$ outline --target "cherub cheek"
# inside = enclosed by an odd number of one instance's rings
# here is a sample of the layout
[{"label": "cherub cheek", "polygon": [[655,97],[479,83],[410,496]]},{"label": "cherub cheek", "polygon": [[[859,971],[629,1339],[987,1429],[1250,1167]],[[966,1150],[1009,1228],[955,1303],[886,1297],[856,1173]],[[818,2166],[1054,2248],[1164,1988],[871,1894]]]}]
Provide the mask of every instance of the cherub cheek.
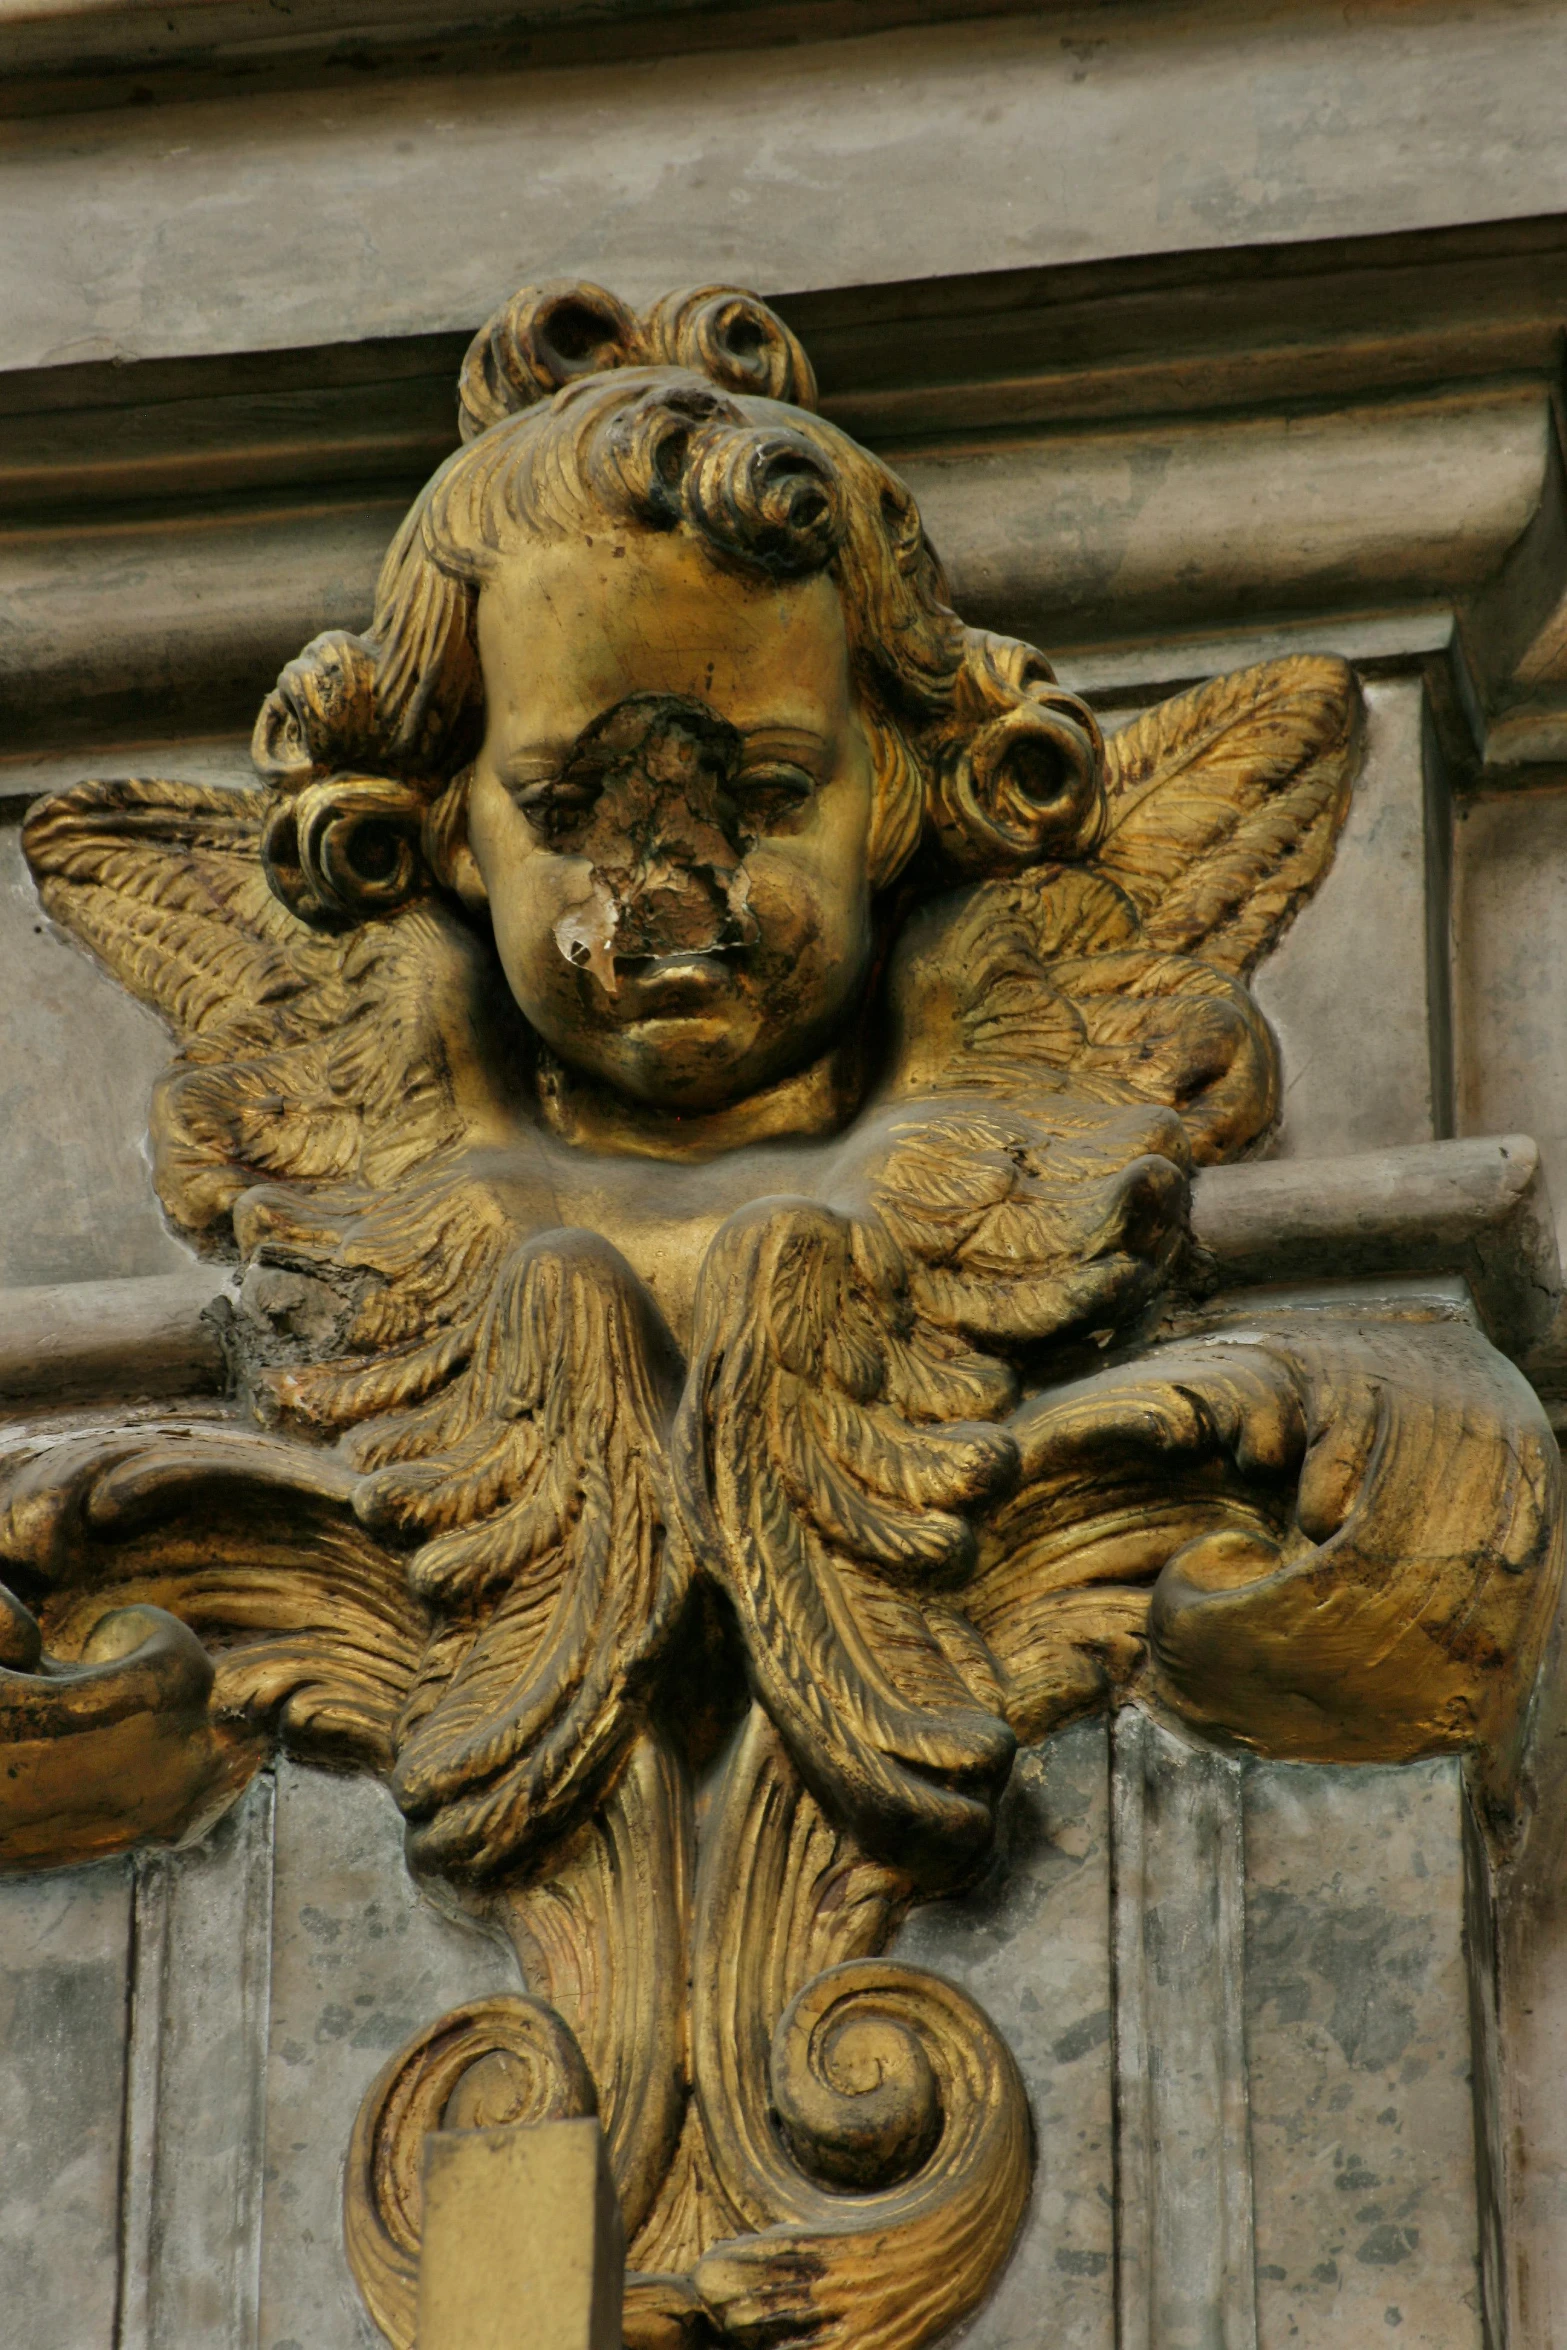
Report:
[{"label": "cherub cheek", "polygon": [[764,960],[814,958],[820,951],[823,928],[820,903],[814,889],[804,885],[798,873],[780,872],[774,864],[758,862],[749,864],[749,910],[756,923],[760,940],[758,955]]}]

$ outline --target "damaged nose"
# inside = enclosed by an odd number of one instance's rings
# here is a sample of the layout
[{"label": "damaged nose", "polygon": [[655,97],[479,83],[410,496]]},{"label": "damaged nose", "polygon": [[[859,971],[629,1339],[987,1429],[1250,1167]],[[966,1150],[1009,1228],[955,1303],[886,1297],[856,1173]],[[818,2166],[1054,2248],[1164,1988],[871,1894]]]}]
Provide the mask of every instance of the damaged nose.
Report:
[{"label": "damaged nose", "polygon": [[619,905],[614,948],[617,959],[628,960],[721,952],[748,942],[755,929],[748,907],[748,883],[743,867],[724,869],[712,864],[681,864],[657,857]]},{"label": "damaged nose", "polygon": [[572,965],[592,971],[608,994],[615,995],[625,967],[685,957],[722,954],[753,942],[758,930],[748,904],[748,877],[742,865],[726,873],[714,868],[654,867],[622,894],[600,872],[592,873],[585,896],[557,920],[554,935],[560,951]]},{"label": "damaged nose", "polygon": [[626,964],[722,953],[749,944],[756,934],[731,788],[744,746],[737,731],[703,704],[679,697],[636,695],[612,707],[581,734],[559,774],[562,804],[581,813],[571,840],[555,838],[584,860],[583,895],[555,924],[556,945],[571,964],[592,970],[611,995]]}]

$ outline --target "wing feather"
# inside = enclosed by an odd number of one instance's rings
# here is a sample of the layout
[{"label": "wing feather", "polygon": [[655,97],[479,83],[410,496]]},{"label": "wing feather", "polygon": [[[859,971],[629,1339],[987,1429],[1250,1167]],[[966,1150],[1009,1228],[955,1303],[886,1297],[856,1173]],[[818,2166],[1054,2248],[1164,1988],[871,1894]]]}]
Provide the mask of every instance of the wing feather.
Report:
[{"label": "wing feather", "polygon": [[676,1477],[694,1537],[735,1604],[759,1695],[812,1788],[873,1852],[935,1885],[963,1874],[983,1851],[1014,1744],[994,1660],[961,1611],[976,1558],[975,1518],[1006,1489],[1017,1464],[1002,1418],[1017,1401],[1009,1360],[1048,1337],[1130,1321],[1153,1291],[1182,1235],[1184,1136],[1163,1109],[1085,1107],[1051,1125],[1017,1104],[978,1102],[905,1107],[856,1137],[853,1179],[832,1203],[768,1200],[729,1219],[710,1250],[699,1286],[691,1369],[676,1435]]},{"label": "wing feather", "polygon": [[215,1032],[234,1047],[243,1032],[274,1045],[293,1025],[283,1008],[294,1003],[308,998],[331,982],[342,962],[344,945],[307,931],[270,892],[260,863],[259,846],[266,794],[149,779],[86,783],[43,801],[28,817],[22,841],[46,911],[83,941],[129,990],[167,1019],[183,1045]]},{"label": "wing feather", "polygon": [[1326,874],[1347,809],[1361,745],[1361,701],[1354,674],[1339,660],[1299,657],[1239,672],[1154,707],[1106,741],[1106,826],[1096,858],[1082,866],[1043,865],[966,890],[912,923],[889,974],[899,1041],[889,1091],[913,1096],[963,1090],[1009,1097],[1161,1102],[1180,1114],[1199,1162],[1231,1157],[1254,1142],[1275,1117],[1279,1096],[1277,1048],[1243,981]]},{"label": "wing feather", "polygon": [[1244,974],[1265,951],[1326,868],[1345,812],[1359,746],[1361,703],[1352,672],[1342,661],[1301,656],[1234,673],[1157,706],[1109,738],[1106,747],[1107,823],[1095,863],[1125,894],[1141,918],[1149,943],[1167,952],[1198,955],[1218,969]]},{"label": "wing feather", "polygon": [[440,1015],[463,951],[460,933],[430,905],[416,904],[352,933],[321,933],[302,924],[270,891],[260,855],[267,794],[148,779],[86,783],[42,802],[28,818],[23,843],[46,910],[173,1028],[180,1057],[159,1088],[154,1115],[155,1170],[164,1204],[175,1221],[194,1233],[222,1232],[242,1196],[260,1183],[388,1185],[452,1147],[464,1131]]},{"label": "wing feather", "polygon": [[394,1784],[420,1861],[463,1877],[480,1878],[525,1860],[597,1800],[638,1736],[654,1668],[674,1627],[691,1572],[667,1489],[664,1450],[678,1386],[678,1358],[650,1297],[609,1244],[585,1232],[551,1231],[516,1248],[499,1270],[465,1369],[426,1404],[400,1414],[391,1432],[367,1422],[348,1446],[367,1465],[356,1506],[377,1534],[415,1544],[407,1566],[412,1591],[436,1613],[437,1631],[400,1723]]}]

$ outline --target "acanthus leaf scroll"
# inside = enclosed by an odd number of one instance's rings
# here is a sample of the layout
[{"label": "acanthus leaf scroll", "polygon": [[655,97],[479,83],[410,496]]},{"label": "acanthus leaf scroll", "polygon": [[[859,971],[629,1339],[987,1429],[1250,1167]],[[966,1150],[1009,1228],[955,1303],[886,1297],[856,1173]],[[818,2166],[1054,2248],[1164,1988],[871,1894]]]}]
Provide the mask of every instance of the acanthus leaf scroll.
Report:
[{"label": "acanthus leaf scroll", "polygon": [[0,1527],[11,1582],[0,1736],[42,1759],[39,1800],[0,1823],[9,1866],[71,1859],[187,1828],[278,1747],[386,1776],[408,1822],[409,1858],[512,1939],[522,1990],[433,2021],[370,2090],[349,2160],[345,2241],[368,2306],[389,2341],[413,2341],[421,2133],[443,2122],[599,2111],[628,2230],[627,2341],[812,2342],[915,2350],[985,2297],[1027,2201],[1031,2122],[1011,2056],[970,2000],[886,1954],[909,1905],[981,1868],[1016,1746],[1137,1693],[1255,1751],[1386,1760],[1468,1749],[1503,1783],[1562,1569],[1556,1449],[1529,1389],[1472,1331],[1177,1333],[1169,1314],[1203,1282],[1187,1219],[1191,1169],[1253,1148],[1278,1111],[1278,1055],[1245,979],[1328,870],[1360,756],[1358,688],[1338,660],[1289,658],[1183,693],[1105,738],[1035,650],[963,627],[904,485],[818,417],[805,353],[754,297],[708,287],[637,315],[598,288],[556,285],[519,294],[477,338],[462,374],[463,447],[419,499],[388,555],[367,634],[319,639],[285,670],[256,727],[257,790],[131,780],[84,784],[35,810],[24,842],[47,912],[172,1026],[178,1051],[152,1112],[157,1184],[173,1225],[243,1268],[229,1402],[185,1414],[89,1416],[67,1440],[12,1437]]}]

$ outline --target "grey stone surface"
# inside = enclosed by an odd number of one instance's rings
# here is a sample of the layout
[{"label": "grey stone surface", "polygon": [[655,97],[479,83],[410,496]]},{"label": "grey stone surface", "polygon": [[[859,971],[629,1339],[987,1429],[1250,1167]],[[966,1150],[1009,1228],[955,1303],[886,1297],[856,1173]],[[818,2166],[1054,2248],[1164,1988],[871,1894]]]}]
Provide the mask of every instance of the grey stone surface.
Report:
[{"label": "grey stone surface", "polygon": [[[1014,436],[967,432],[930,444],[897,439],[889,452],[917,494],[964,616],[1093,664],[1125,638],[1179,630],[1187,679],[1227,665],[1222,648],[1204,664],[1194,630],[1243,626],[1255,612],[1317,621],[1306,650],[1331,645],[1345,615],[1378,600],[1430,627],[1434,598],[1463,599],[1499,573],[1538,504],[1549,470],[1550,406],[1543,382],[1505,383],[1438,399],[1341,401],[1328,416],[1178,418]],[[247,499],[244,469],[216,517],[196,498],[180,513],[93,522],[49,535],[0,533],[0,686],[15,714],[16,740],[48,745],[159,725],[174,707],[193,725],[235,724],[252,713],[280,667],[319,630],[367,624],[379,562],[421,477],[444,452],[439,443],[411,465],[395,496],[384,485],[313,481],[257,511]],[[1146,643],[1099,673],[1113,687],[1147,665]],[[61,496],[78,507],[84,489],[67,482]],[[295,446],[310,448],[310,423],[301,420]]]},{"label": "grey stone surface", "polygon": [[[684,14],[694,0],[522,0],[389,0],[318,0],[304,21],[282,25],[265,0],[111,0],[0,0],[0,71],[79,70],[86,64],[117,63],[145,69],[172,59],[185,63],[209,55],[222,60],[237,51],[303,50],[305,75],[324,53],[340,55],[351,40],[358,71],[367,57],[380,65],[379,42],[403,33],[427,44],[489,24],[545,32],[585,20],[591,37],[614,40],[627,22],[634,32],[641,17]],[[768,0],[729,0],[737,14]],[[963,14],[963,0],[945,0],[946,14]],[[935,0],[924,13],[941,15],[944,0]]]},{"label": "grey stone surface", "polygon": [[225,1266],[200,1262],[181,1272],[110,1281],[80,1281],[33,1288],[0,1288],[0,1403],[135,1398],[216,1390],[225,1382],[225,1357],[215,1321],[207,1310],[225,1286]]},{"label": "grey stone surface", "polygon": [[415,2032],[464,1999],[519,1986],[510,1948],[439,1912],[418,1891],[403,1865],[401,1822],[386,1788],[367,1778],[345,1778],[282,1763],[278,1775],[258,2350],[382,2350],[352,2284],[340,2238],[343,2163],[360,2099],[384,2064]]},{"label": "grey stone surface", "polygon": [[1540,500],[1551,426],[1544,386],[1513,385],[1453,397],[1339,407],[1327,415],[1170,419],[1012,439],[892,451],[950,572],[956,604],[971,621],[1021,635],[1052,650],[1163,627],[1187,632],[1217,615],[1236,623],[1249,611],[1331,610],[1346,601],[1403,603],[1460,593],[1497,570]]},{"label": "grey stone surface", "polygon": [[0,302],[9,365],[153,352],[259,347],[473,324],[524,275],[592,272],[634,298],[679,283],[734,275],[770,290],[931,276],[1034,263],[1531,214],[1567,206],[1558,94],[1567,74],[1567,19],[1555,4],[1471,10],[1452,0],[1426,0],[1366,19],[1313,0],[1286,11],[1142,3],[970,25],[956,24],[758,52],[386,84],[15,123],[7,140]]},{"label": "grey stone surface", "polygon": [[1527,1134],[1434,1142],[1337,1158],[1244,1163],[1201,1170],[1193,1187],[1193,1231],[1214,1256],[1225,1284],[1332,1281],[1336,1290],[1362,1289],[1377,1275],[1454,1274],[1463,1278],[1492,1342],[1515,1356],[1526,1354],[1550,1333],[1562,1303],[1562,1277],[1551,1197],[1539,1149]]},{"label": "grey stone surface", "polygon": [[407,497],[333,486],[319,499],[294,496],[271,508],[199,512],[187,522],[159,515],[147,529],[83,526],[40,544],[33,534],[0,535],[0,608],[6,615],[6,690],[25,729],[20,741],[43,748],[162,728],[174,712],[195,732],[249,724],[281,667],[314,635],[330,627],[362,628],[369,620],[379,563],[406,509]]},{"label": "grey stone surface", "polygon": [[[1345,614],[1281,621],[1263,629],[1233,628],[1210,634],[1180,634],[1129,644],[1108,644],[1098,649],[1067,649],[1053,664],[1060,682],[1089,697],[1135,695],[1139,700],[1156,699],[1212,677],[1264,661],[1300,654],[1335,654],[1354,663],[1414,664],[1420,657],[1441,652],[1451,639],[1451,612],[1440,606],[1425,606],[1368,617]],[[1117,710],[1106,717],[1107,731],[1125,718]]]},{"label": "grey stone surface", "polygon": [[1115,1724],[1113,1794],[1119,2350],[1258,2350],[1253,2258],[1253,2197],[1243,2016],[1245,1908],[1241,1766],[1129,1709]]},{"label": "grey stone surface", "polygon": [[1459,1765],[1444,1760],[1400,1769],[1269,1766],[1248,1772],[1245,1791],[1247,1870],[1246,2006],[1255,2189],[1260,2350],[1305,2350],[1395,2340],[1402,2350],[1482,2350],[1468,1994],[1464,1947],[1464,1800]]},{"label": "grey stone surface", "polygon": [[1458,1109],[1461,1132],[1491,1131],[1498,1115],[1543,1137],[1567,1137],[1567,1025],[1562,1018],[1563,975],[1567,970],[1567,792],[1559,788],[1488,795],[1460,807],[1455,830],[1453,872]]},{"label": "grey stone surface", "polygon": [[[1043,2312],[1058,2350],[1327,2350],[1393,2337],[1420,2350],[1496,2350],[1482,2331],[1463,1790],[1456,1762],[1357,1770],[1230,1762],[1134,1716],[1122,1718],[1113,1775],[1104,1724],[1083,1725],[1020,1757],[993,1868],[969,1894],[918,1910],[897,1949],[966,1987],[1009,2039],[1027,2084],[1039,2145],[1034,2193],[1014,2256],[989,2303],[960,2334],[970,2350],[1036,2350]],[[0,2126],[0,2281],[17,2350],[378,2350],[340,2250],[341,2169],[358,2103],[388,2054],[458,2000],[516,1984],[510,1951],[426,1902],[403,1870],[399,1819],[381,1786],[285,1765],[257,1784],[201,1848],[141,1862],[134,1937],[128,1864],[0,1885]],[[1526,2101],[1537,2156],[1514,2210],[1533,2253],[1528,2310],[1554,2307],[1552,2213],[1560,2215],[1562,2170],[1541,2105],[1561,2097],[1551,2052],[1560,2009],[1547,1970]],[[1520,2339],[1551,2343],[1536,2318]]]},{"label": "grey stone surface", "polygon": [[385,2350],[359,2305],[341,2246],[342,2170],[358,2104],[376,2073],[408,2038],[462,2000],[518,1985],[510,1948],[424,1900],[403,1866],[400,1817],[381,1784],[283,1764],[258,1780],[202,1844],[181,1852],[0,1884],[0,2335],[8,2350]]},{"label": "grey stone surface", "polygon": [[0,2331],[10,2350],[116,2350],[116,2284],[131,1911],[131,1866],[119,1860],[86,1869],[0,1882]]},{"label": "grey stone surface", "polygon": [[[1427,952],[1427,851],[1422,743],[1422,687],[1416,678],[1370,682],[1365,760],[1330,875],[1256,976],[1255,993],[1277,1034],[1283,1055],[1284,1097],[1276,1148],[1279,1156],[1314,1158],[1427,1140],[1436,1132],[1431,1046],[1433,991]],[[1515,1116],[1505,1126],[1532,1125]]]},{"label": "grey stone surface", "polygon": [[[0,1000],[5,1010],[0,1062],[0,1288],[173,1274],[194,1266],[193,1253],[166,1228],[153,1190],[145,1141],[152,1086],[171,1058],[170,1039],[161,1022],[45,920],[21,856],[18,823],[26,792],[58,787],[95,770],[92,761],[0,766]],[[224,777],[234,770],[231,746],[202,746],[181,758],[182,745],[143,745],[122,749],[96,771]]]},{"label": "grey stone surface", "polygon": [[1521,1844],[1501,1873],[1498,1889],[1499,2039],[1502,2064],[1500,2122],[1505,2155],[1504,2212],[1511,2350],[1552,2350],[1567,2337],[1567,2117],[1563,2057],[1567,2044],[1567,1671],[1563,1671],[1566,1612],[1559,1615],[1537,1706],[1529,1758],[1535,1801]]},{"label": "grey stone surface", "polygon": [[1112,2350],[1115,2343],[1109,1776],[1106,1728],[1098,1722],[1073,1729],[1020,1756],[1004,1810],[998,1860],[979,1889],[916,1911],[897,1943],[898,1956],[932,1968],[969,1991],[1003,2032],[1022,2070],[1036,2123],[1037,2165],[1033,2194],[1012,2261],[984,2310],[956,2337],[972,2350],[1037,2350],[1045,2311],[1053,2350]]},{"label": "grey stone surface", "polygon": [[119,2350],[255,2350],[272,1918],[273,1778],[264,1772],[198,1848],[144,1859],[139,1871],[133,1972]]},{"label": "grey stone surface", "polygon": [[158,775],[231,787],[255,783],[248,732],[241,734],[196,735],[181,734],[153,739],[97,739],[81,747],[18,753],[8,748],[0,758],[0,815],[7,824],[18,823],[27,803],[41,794],[62,790],[88,777]]},{"label": "grey stone surface", "polygon": [[1035,2113],[1040,2169],[1019,2245],[993,2299],[960,2336],[974,2350],[1035,2350],[1043,2323],[1066,2350],[1335,2350],[1390,2339],[1432,2350],[1495,2350],[1481,2331],[1470,1983],[1465,1951],[1466,1831],[1459,1765],[1353,1770],[1228,1760],[1133,1714],[1117,1725],[1112,1966],[1110,1762],[1103,1725],[1082,1726],[1021,1757],[998,1862],[977,1892],[918,1911],[899,1940],[898,1953],[964,1984],[991,2014],[1019,2058]]}]

